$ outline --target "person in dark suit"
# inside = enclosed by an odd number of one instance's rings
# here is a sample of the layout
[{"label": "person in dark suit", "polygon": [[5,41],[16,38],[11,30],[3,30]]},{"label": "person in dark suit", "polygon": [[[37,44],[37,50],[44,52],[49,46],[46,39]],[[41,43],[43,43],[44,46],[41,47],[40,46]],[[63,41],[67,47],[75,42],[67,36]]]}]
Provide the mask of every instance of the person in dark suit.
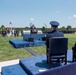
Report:
[{"label": "person in dark suit", "polygon": [[32,26],[30,28],[32,34],[35,33],[37,33],[37,30],[35,26],[34,25],[33,23]]},{"label": "person in dark suit", "polygon": [[48,32],[46,36],[46,47],[49,48],[49,38],[56,37],[64,37],[64,36],[63,32],[61,32],[57,30],[59,25],[59,22],[55,21],[52,21],[50,22],[51,26],[51,31]]},{"label": "person in dark suit", "polygon": [[32,26],[31,25],[30,29],[36,29],[36,28],[33,23]]}]

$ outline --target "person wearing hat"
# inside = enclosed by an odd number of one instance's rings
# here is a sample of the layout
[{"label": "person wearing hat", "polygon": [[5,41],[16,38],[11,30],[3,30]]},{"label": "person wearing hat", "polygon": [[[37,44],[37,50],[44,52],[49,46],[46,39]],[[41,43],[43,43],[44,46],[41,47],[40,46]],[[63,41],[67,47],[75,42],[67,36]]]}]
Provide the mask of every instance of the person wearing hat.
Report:
[{"label": "person wearing hat", "polygon": [[57,32],[60,33],[57,29],[58,29],[59,23],[60,22],[55,21],[51,21],[50,23],[51,27],[51,31],[47,33],[49,34],[54,32],[57,33]]},{"label": "person wearing hat", "polygon": [[[49,46],[49,38],[56,37],[64,37],[64,36],[63,32],[58,31],[59,22],[55,21],[51,21],[50,23],[51,27],[51,31],[48,32],[46,36],[46,53],[47,53]],[[47,62],[48,62],[48,61],[47,60]]]}]

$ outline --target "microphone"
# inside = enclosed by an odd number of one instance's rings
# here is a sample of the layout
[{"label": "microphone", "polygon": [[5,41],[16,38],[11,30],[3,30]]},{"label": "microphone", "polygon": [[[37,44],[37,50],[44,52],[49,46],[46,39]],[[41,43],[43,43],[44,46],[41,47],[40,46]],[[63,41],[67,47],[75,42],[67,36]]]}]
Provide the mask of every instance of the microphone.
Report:
[{"label": "microphone", "polygon": [[30,39],[31,37],[31,32],[32,28],[31,30],[32,23],[28,24],[30,25]]},{"label": "microphone", "polygon": [[47,25],[44,23],[46,31],[46,35],[47,33]]},{"label": "microphone", "polygon": [[28,24],[30,25],[30,37],[28,38],[28,42],[33,42],[35,40],[31,37],[31,33],[32,27],[31,29],[32,23]]}]

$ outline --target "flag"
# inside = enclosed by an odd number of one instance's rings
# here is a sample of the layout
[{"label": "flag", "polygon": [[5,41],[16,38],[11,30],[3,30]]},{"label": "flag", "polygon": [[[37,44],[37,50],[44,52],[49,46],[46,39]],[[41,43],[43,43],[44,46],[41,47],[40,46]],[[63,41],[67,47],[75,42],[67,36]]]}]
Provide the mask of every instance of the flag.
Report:
[{"label": "flag", "polygon": [[10,22],[10,24],[13,24],[13,22]]}]

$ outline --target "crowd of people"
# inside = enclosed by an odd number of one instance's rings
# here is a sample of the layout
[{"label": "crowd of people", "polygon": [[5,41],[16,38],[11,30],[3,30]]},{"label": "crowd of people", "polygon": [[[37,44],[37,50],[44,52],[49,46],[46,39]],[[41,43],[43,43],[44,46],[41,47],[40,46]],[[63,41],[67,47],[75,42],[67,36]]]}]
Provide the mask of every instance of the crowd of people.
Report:
[{"label": "crowd of people", "polygon": [[1,31],[2,36],[16,36],[14,37],[19,36],[19,30],[15,30],[13,29],[11,30],[2,30],[2,33]]}]

